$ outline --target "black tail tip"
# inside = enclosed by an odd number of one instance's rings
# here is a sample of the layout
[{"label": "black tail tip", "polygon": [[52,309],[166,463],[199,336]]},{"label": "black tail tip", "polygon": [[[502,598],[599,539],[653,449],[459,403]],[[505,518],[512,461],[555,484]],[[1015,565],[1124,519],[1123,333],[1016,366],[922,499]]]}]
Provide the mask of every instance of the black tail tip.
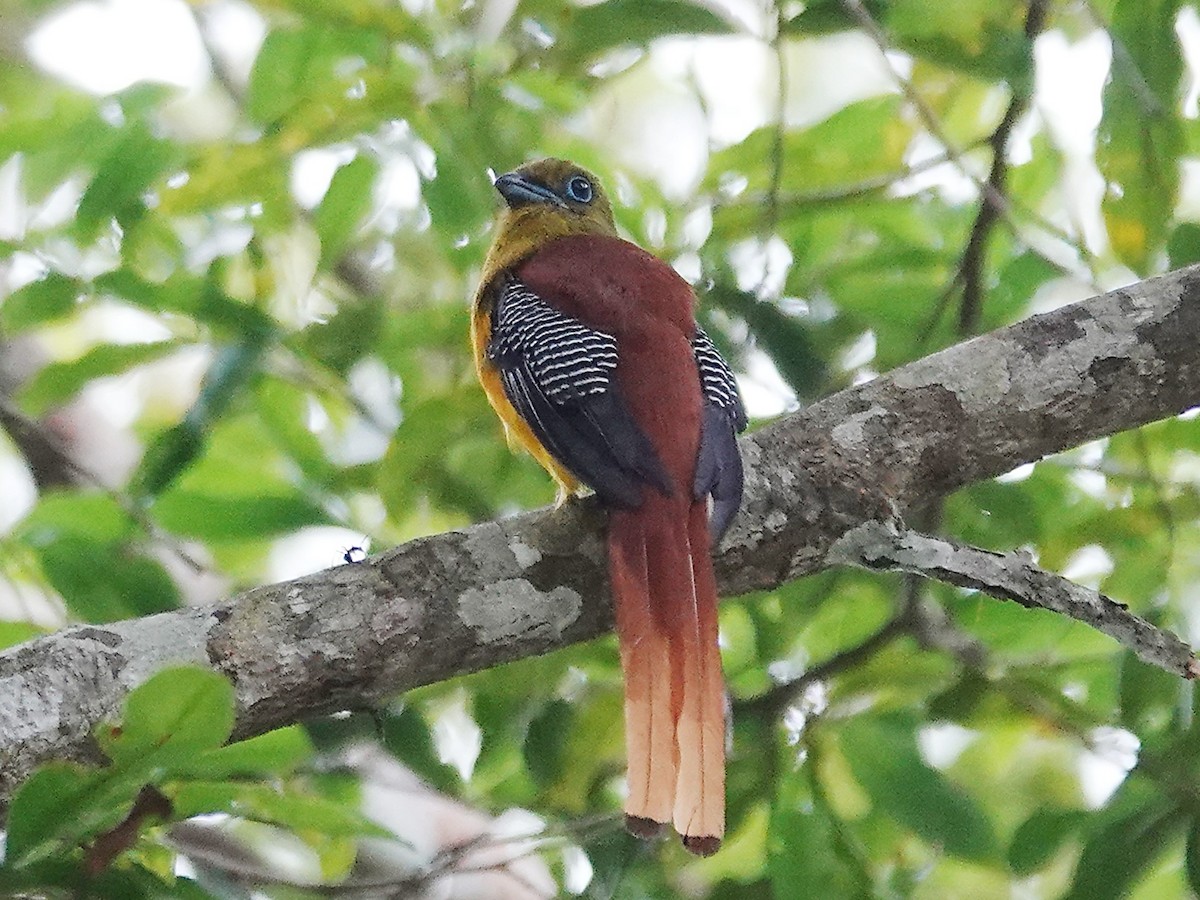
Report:
[{"label": "black tail tip", "polygon": [[625,828],[630,834],[645,840],[652,840],[660,838],[666,829],[666,824],[649,818],[626,814],[625,819]]},{"label": "black tail tip", "polygon": [[722,841],[720,837],[712,836],[684,835],[681,838],[683,845],[689,852],[698,856],[705,857],[715,854],[720,848]]}]

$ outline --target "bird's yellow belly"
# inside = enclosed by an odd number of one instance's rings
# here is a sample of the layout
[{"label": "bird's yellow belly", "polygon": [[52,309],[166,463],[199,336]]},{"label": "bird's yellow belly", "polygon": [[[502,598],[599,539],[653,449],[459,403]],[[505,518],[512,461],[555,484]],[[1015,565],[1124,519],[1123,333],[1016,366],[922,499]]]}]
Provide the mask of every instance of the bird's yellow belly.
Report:
[{"label": "bird's yellow belly", "polygon": [[580,491],[583,487],[580,481],[557,461],[543,445],[510,402],[505,394],[499,370],[488,360],[486,350],[491,330],[490,313],[477,308],[473,311],[471,332],[475,363],[479,379],[490,404],[502,422],[508,444],[514,449],[524,449],[552,476],[558,487],[558,504],[562,503],[567,497]]}]

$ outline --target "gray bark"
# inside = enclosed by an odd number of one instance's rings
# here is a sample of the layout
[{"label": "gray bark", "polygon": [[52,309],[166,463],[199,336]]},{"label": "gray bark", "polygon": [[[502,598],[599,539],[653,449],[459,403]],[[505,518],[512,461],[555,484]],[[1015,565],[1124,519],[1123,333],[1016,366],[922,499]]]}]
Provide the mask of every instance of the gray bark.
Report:
[{"label": "gray bark", "polygon": [[[232,679],[238,698],[237,736],[244,737],[332,710],[362,707],[407,689],[595,637],[611,628],[602,537],[603,514],[592,501],[581,501],[409,542],[375,558],[245,593],[209,608],[189,609],[111,625],[75,627],[0,653],[0,804],[38,763],[51,758],[93,759],[97,754],[89,736],[98,721],[117,712],[126,693],[164,664],[189,663],[211,667]],[[839,562],[834,543],[863,523],[892,521],[959,488],[1093,439],[1183,412],[1200,400],[1200,268],[1189,268],[1078,303],[949,348],[774,422],[740,442],[747,466],[746,503],[715,559],[723,594],[768,588]]]}]

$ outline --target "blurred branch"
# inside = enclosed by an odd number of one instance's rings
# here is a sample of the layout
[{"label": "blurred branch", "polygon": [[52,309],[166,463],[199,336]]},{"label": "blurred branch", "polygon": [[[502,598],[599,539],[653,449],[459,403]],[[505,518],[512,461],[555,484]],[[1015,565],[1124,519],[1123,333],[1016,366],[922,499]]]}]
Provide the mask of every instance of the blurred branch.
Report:
[{"label": "blurred branch", "polygon": [[280,887],[304,891],[306,896],[377,898],[384,897],[420,898],[442,896],[455,876],[474,875],[474,895],[521,900],[535,900],[557,895],[548,865],[536,857],[545,850],[562,848],[602,833],[614,833],[621,828],[621,817],[615,814],[568,819],[560,824],[516,828],[480,809],[437,791],[376,744],[347,746],[340,754],[336,764],[357,776],[362,786],[361,812],[393,836],[369,836],[360,841],[352,868],[340,882],[296,878],[295,870],[270,855],[264,855],[255,837],[226,823],[204,824],[193,820],[172,825],[166,841],[193,863],[203,876],[212,875],[245,889]]},{"label": "blurred branch", "polygon": [[[775,128],[772,139],[770,174],[763,232],[764,240],[769,239],[777,226],[780,194],[785,158],[785,138],[788,77],[785,41],[783,37],[784,25],[784,15],[781,2],[776,1],[775,8],[776,14],[771,44],[776,66],[776,95]],[[763,281],[767,276],[766,265],[764,264]]]},{"label": "blurred branch", "polygon": [[28,466],[34,483],[39,492],[86,483],[87,479],[83,477],[70,455],[65,442],[52,430],[41,423],[24,415],[4,392],[0,391],[0,426],[8,435]]},{"label": "blurred branch", "polygon": [[1008,144],[1013,128],[1028,107],[1033,94],[1033,41],[1043,28],[1048,0],[1030,0],[1024,28],[1028,52],[1028,70],[1023,78],[1010,82],[1011,99],[1003,117],[989,139],[992,152],[992,165],[980,198],[980,203],[960,264],[962,291],[958,328],[960,336],[968,336],[977,330],[982,308],[985,259],[988,238],[1002,211],[995,198],[1007,199],[1006,186],[1008,170]]},{"label": "blurred branch", "polygon": [[[213,38],[207,12],[204,6],[189,4],[188,8],[191,13],[201,44],[208,59],[214,80],[232,102],[243,119],[247,119],[245,89]],[[333,262],[328,273],[350,293],[358,297],[368,297],[379,293],[380,287],[370,268],[361,257],[349,249]],[[295,212],[311,225],[313,218],[313,211],[297,207]]]},{"label": "blurred branch", "polygon": [[[926,129],[941,145],[960,172],[971,181],[980,194],[981,202],[993,209],[993,216],[1005,222],[1015,235],[1021,236],[1019,223],[1015,221],[1012,214],[1016,206],[1012,199],[997,191],[990,181],[981,179],[965,159],[965,153],[950,140],[937,116],[910,80],[898,70],[887,56],[891,49],[886,34],[860,0],[842,0],[843,6],[877,46],[901,92],[916,112]],[[1071,247],[1083,261],[1089,258],[1089,251],[1080,238],[1070,234],[1029,208],[1021,207],[1020,212],[1042,230]],[[1064,268],[1061,263],[1042,254],[1046,261],[1060,270]],[[947,291],[951,292],[963,273],[961,267]],[[1034,23],[1040,29],[1040,20],[1034,18]],[[1026,28],[1031,23],[1027,17]]]},{"label": "blurred branch", "polygon": [[1041,608],[1074,618],[1117,640],[1146,662],[1188,679],[1200,677],[1200,662],[1193,655],[1190,647],[1173,634],[1157,628],[1106,596],[1038,567],[1028,555],[1020,552],[996,553],[956,542],[945,538],[928,536],[887,522],[866,522],[843,535],[831,549],[826,559],[875,571],[883,570],[912,573],[1012,601],[1029,608]]},{"label": "blurred branch", "polygon": [[0,391],[0,424],[13,440],[29,466],[36,485],[41,492],[63,486],[92,487],[105,493],[155,542],[167,549],[194,572],[203,573],[209,571],[208,566],[196,558],[172,535],[160,528],[147,513],[144,507],[126,493],[110,488],[98,474],[75,459],[66,443],[45,423],[25,415],[7,395]]},{"label": "blurred branch", "polygon": [[807,669],[795,678],[782,683],[759,695],[734,704],[735,715],[747,714],[776,719],[790,706],[798,702],[810,685],[823,681],[864,663],[896,639],[908,633],[911,620],[906,610],[888,621],[874,633],[861,642]]},{"label": "blurred branch", "polygon": [[1093,0],[1084,0],[1083,7],[1096,26],[1103,31],[1109,39],[1112,49],[1112,72],[1109,77],[1116,77],[1119,69],[1121,75],[1127,78],[1127,84],[1147,117],[1161,117],[1165,111],[1138,64],[1122,39],[1115,32]]},{"label": "blurred branch", "polygon": [[166,820],[172,814],[172,803],[155,787],[147,784],[138,794],[130,811],[122,821],[99,836],[87,849],[85,856],[85,868],[90,875],[95,876],[107,868],[119,854],[129,849],[136,840],[141,829],[152,819]]},{"label": "blurred branch", "polygon": [[953,624],[943,609],[922,596],[925,582],[922,576],[909,573],[904,579],[899,611],[875,632],[860,643],[846,649],[807,669],[795,678],[779,684],[760,695],[735,703],[734,712],[739,715],[745,713],[777,719],[790,707],[801,702],[805,691],[812,684],[824,681],[865,663],[898,638],[908,636],[913,637],[922,649],[945,652],[971,670],[982,671],[986,662],[986,652],[980,644]]},{"label": "blurred branch", "polygon": [[206,6],[195,4],[187,4],[200,41],[208,60],[215,81],[234,102],[241,108],[244,102],[244,88],[212,37],[211,30],[208,20],[210,13]]},{"label": "blurred branch", "polygon": [[[507,838],[486,833],[442,847],[428,863],[388,875],[377,874],[371,877],[350,877],[339,883],[323,883],[287,877],[255,852],[254,848],[221,826],[187,821],[171,827],[167,841],[173,848],[206,871],[219,873],[223,878],[245,888],[288,888],[323,897],[375,898],[380,897],[426,897],[445,880],[456,875],[490,873],[512,879],[525,889],[529,897],[547,897],[551,895],[531,884],[510,867],[540,851],[543,844],[526,836]],[[494,860],[476,861],[480,854],[504,852],[509,845],[519,847]]]},{"label": "blurred branch", "polygon": [[53,420],[41,421],[25,416],[13,399],[20,389],[44,364],[41,353],[34,341],[25,334],[7,339],[0,335],[0,427],[9,437],[28,467],[35,486],[39,492],[81,484],[86,481],[76,467],[68,438],[70,432],[55,426]]},{"label": "blurred branch", "polygon": [[[125,622],[68,629],[0,653],[0,797],[4,797],[40,763],[50,758],[97,759],[91,735],[97,722],[117,711],[127,692],[165,664],[205,665],[231,678],[238,697],[237,738],[331,711],[368,707],[401,691],[596,637],[611,629],[601,509],[588,499],[411,541],[364,563],[342,565],[298,580],[257,588],[210,607],[185,609]],[[720,591],[726,595],[773,587],[847,560],[843,537],[864,524],[909,515],[957,489],[1097,438],[1181,413],[1200,401],[1200,267],[1192,267],[1055,310],[938,352],[868,383],[845,390],[762,428],[741,442],[747,472],[744,508],[715,557]],[[1097,623],[1137,645],[1148,637],[1108,612],[1096,614]],[[945,578],[957,583],[988,561],[981,550],[960,566],[945,566]],[[1040,591],[1075,599],[1066,584],[1043,584],[1035,574],[1012,568]],[[1007,589],[1006,573],[985,571],[984,583]],[[1175,671],[1188,671],[1186,650],[1175,648]],[[1005,557],[994,557],[992,566],[1008,568]]]},{"label": "blurred branch", "polygon": [[1145,434],[1139,429],[1132,435],[1140,461],[1144,483],[1148,484],[1154,495],[1154,507],[1162,523],[1166,538],[1166,546],[1163,563],[1168,578],[1174,566],[1178,536],[1177,524],[1168,495],[1167,486],[1154,472],[1151,451]]}]

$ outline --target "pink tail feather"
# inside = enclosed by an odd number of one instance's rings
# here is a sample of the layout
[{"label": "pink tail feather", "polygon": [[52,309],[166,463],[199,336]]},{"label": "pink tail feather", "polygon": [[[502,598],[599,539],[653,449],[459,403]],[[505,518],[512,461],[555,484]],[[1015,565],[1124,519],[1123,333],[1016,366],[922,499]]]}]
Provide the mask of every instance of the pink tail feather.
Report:
[{"label": "pink tail feather", "polygon": [[690,851],[705,855],[716,852],[724,832],[724,690],[717,639],[717,598],[710,556],[706,509],[702,503],[687,504],[649,492],[641,509],[614,510],[610,513],[609,556],[625,686],[625,709],[629,794],[626,804],[627,824],[634,833],[647,837],[672,822]]}]

